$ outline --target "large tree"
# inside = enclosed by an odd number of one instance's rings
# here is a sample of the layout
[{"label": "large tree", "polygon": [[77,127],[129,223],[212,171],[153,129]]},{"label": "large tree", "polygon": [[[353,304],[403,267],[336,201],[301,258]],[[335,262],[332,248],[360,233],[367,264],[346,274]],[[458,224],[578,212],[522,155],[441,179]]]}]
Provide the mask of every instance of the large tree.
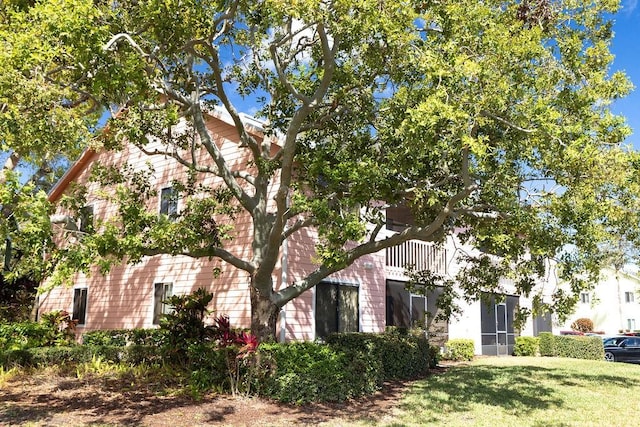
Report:
[{"label": "large tree", "polygon": [[[638,164],[637,154],[621,145],[628,132],[623,118],[610,113],[609,103],[631,90],[625,75],[610,72],[611,14],[617,9],[617,1],[538,0],[492,1],[269,0],[261,1],[196,0],[45,0],[32,2],[8,2],[4,20],[17,34],[34,26],[48,29],[61,49],[60,57],[41,57],[56,84],[69,92],[61,106],[91,101],[123,110],[110,120],[101,140],[104,149],[119,150],[126,141],[145,149],[150,141],[161,141],[166,149],[148,153],[175,159],[193,173],[216,175],[223,187],[205,189],[183,182],[187,208],[173,221],[139,209],[150,195],[142,175],[126,176],[99,169],[95,175],[105,183],[132,179],[129,191],[118,191],[119,217],[53,257],[58,273],[87,268],[164,253],[218,258],[250,274],[252,331],[263,338],[273,336],[278,309],[329,275],[351,264],[360,257],[414,239],[441,243],[451,232],[502,257],[489,269],[487,259],[471,260],[461,287],[470,297],[493,289],[486,271],[509,271],[523,295],[534,292],[532,277],[541,274],[539,259],[554,257],[574,292],[587,285],[585,272],[597,272],[601,244],[614,234],[633,242],[637,224]],[[318,231],[317,268],[306,277],[275,291],[272,276],[284,240],[310,226]],[[234,173],[205,125],[207,112],[218,107],[230,115],[238,134],[238,148],[251,159],[251,169]],[[235,214],[239,210],[252,217],[251,256],[243,259],[225,249],[221,216]],[[383,234],[383,208],[401,204],[410,208],[416,224],[390,236]],[[264,141],[246,130],[240,110],[250,108],[264,123]],[[16,73],[25,92],[40,93],[30,85],[34,74],[18,67]],[[3,43],[15,52],[38,51],[38,47],[10,39]],[[211,158],[207,164],[194,163],[192,149],[205,150]],[[166,131],[181,120],[188,124],[181,138]],[[556,296],[559,309],[572,300],[560,292]],[[39,109],[40,117],[55,117],[54,110]],[[276,139],[280,150],[272,151],[269,141]],[[63,75],[55,64],[64,57]]]},{"label": "large tree", "polygon": [[76,158],[92,137],[93,128],[103,109],[100,103],[87,91],[83,79],[85,72],[76,69],[78,53],[88,45],[78,37],[88,38],[90,28],[78,28],[82,25],[93,25],[85,19],[77,19],[82,10],[64,10],[61,4],[36,5],[36,1],[8,1],[0,2],[0,153],[0,256],[2,263],[0,274],[0,311],[18,313],[32,302],[37,284],[45,275],[43,259],[45,251],[51,247],[50,207],[45,194],[69,166],[69,161]]}]

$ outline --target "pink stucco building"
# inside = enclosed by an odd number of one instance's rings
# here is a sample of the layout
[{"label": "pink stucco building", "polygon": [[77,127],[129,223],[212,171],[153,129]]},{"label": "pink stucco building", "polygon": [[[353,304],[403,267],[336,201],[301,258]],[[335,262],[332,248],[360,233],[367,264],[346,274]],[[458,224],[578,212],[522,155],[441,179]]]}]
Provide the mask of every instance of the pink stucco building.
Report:
[{"label": "pink stucco building", "polygon": [[[335,331],[382,332],[388,325],[411,326],[421,322],[427,325],[433,342],[442,344],[449,338],[473,338],[477,354],[510,354],[518,332],[513,324],[517,306],[530,306],[531,301],[509,291],[509,283],[504,284],[505,298],[488,303],[461,301],[462,315],[447,322],[435,321],[438,289],[426,295],[414,295],[405,290],[404,266],[413,265],[419,269],[429,269],[453,278],[460,268],[457,259],[460,243],[452,236],[442,245],[438,246],[418,241],[411,241],[361,258],[348,268],[332,275],[282,308],[277,323],[277,335],[282,340],[313,340]],[[198,288],[205,288],[215,295],[211,307],[215,314],[228,314],[233,325],[248,328],[250,321],[249,285],[247,273],[219,260],[181,256],[157,255],[143,258],[140,263],[116,265],[105,277],[95,267],[90,275],[76,274],[72,286],[55,288],[41,295],[39,301],[39,313],[63,308],[70,311],[79,322],[78,333],[96,329],[151,328],[158,324],[159,316],[169,308],[162,301],[171,294],[187,294]],[[76,223],[77,231],[71,231],[60,225],[60,239],[76,239],[111,216],[117,206],[109,200],[114,188],[103,188],[89,179],[92,166],[98,163],[139,171],[153,169],[151,184],[158,192],[145,208],[168,216],[183,209],[181,199],[174,194],[171,181],[186,177],[186,169],[171,158],[149,154],[155,147],[149,146],[146,154],[131,144],[121,150],[113,152],[86,150],[50,193],[50,200],[56,202],[69,193],[74,183],[87,184],[87,203]],[[314,262],[316,237],[312,229],[304,229],[290,236],[282,246],[273,279],[277,286],[301,279],[317,267]],[[238,147],[237,131],[228,117],[216,111],[207,116],[207,125],[223,155],[236,171],[250,168]],[[236,255],[250,256],[250,217],[239,215],[234,222],[233,238],[225,243],[225,248]],[[386,210],[386,233],[391,235],[411,223],[411,217],[403,207],[391,207]],[[549,316],[530,320],[520,332],[529,335],[560,328]],[[247,117],[246,128],[255,137],[262,138],[260,124]],[[551,274],[545,284],[551,294],[558,285]],[[214,177],[201,175],[202,184],[215,185]],[[64,208],[59,207],[58,213],[65,214]],[[279,150],[274,142],[271,149]],[[206,159],[205,152],[197,153]]]},{"label": "pink stucco building", "polygon": [[[158,255],[144,258],[139,264],[115,266],[105,277],[95,267],[90,275],[77,273],[72,287],[59,287],[40,295],[39,313],[60,309],[69,310],[79,321],[78,332],[96,329],[147,328],[158,324],[159,315],[168,308],[161,301],[170,294],[185,294],[203,286],[214,294],[212,308],[216,314],[228,314],[234,325],[247,327],[250,323],[249,286],[246,273],[218,260],[196,259],[185,256]],[[331,276],[316,287],[290,302],[281,310],[278,322],[278,336],[283,340],[311,340],[334,331],[380,332],[389,324],[408,326],[424,317],[426,298],[410,295],[400,288],[404,277],[403,268],[406,263],[446,271],[446,251],[425,243],[413,241],[386,251],[362,257],[350,267]],[[151,168],[155,171],[151,180],[159,195],[146,208],[164,215],[181,210],[181,201],[172,197],[171,180],[185,178],[185,168],[173,160],[162,156],[151,156],[132,145],[126,145],[123,150],[115,152],[87,150],[48,195],[51,201],[58,202],[74,183],[87,184],[87,203],[77,223],[78,231],[70,231],[59,225],[61,239],[76,239],[83,232],[110,217],[116,207],[108,198],[114,188],[100,188],[98,183],[89,181],[92,166],[97,163],[142,171]],[[299,279],[314,269],[314,247],[316,236],[308,229],[294,234],[283,244],[274,280],[278,285]],[[225,114],[214,113],[208,116],[208,127],[227,160],[237,169],[246,168],[246,161],[239,156],[237,132]],[[248,216],[239,215],[234,224],[234,238],[225,243],[225,248],[234,253],[247,255],[250,250],[249,240],[251,223]],[[406,218],[401,210],[393,209],[388,220],[390,234]],[[247,128],[257,137],[261,137],[260,128],[248,119]],[[203,184],[214,184],[209,177],[202,176]],[[66,213],[60,207],[57,213]],[[218,268],[221,274],[213,274]]]}]

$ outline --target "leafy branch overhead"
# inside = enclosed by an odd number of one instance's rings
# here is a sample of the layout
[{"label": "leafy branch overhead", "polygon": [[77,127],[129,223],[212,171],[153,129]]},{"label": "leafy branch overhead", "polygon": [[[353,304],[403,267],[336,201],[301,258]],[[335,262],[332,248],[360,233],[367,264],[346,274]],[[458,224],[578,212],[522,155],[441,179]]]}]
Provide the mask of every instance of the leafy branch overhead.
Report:
[{"label": "leafy branch overhead", "polygon": [[[541,275],[536,259],[557,258],[574,291],[588,285],[584,272],[597,272],[602,246],[622,235],[629,243],[637,240],[638,155],[622,144],[630,132],[623,119],[609,111],[611,102],[629,92],[631,85],[623,73],[610,73],[611,14],[618,7],[613,1],[439,1],[286,1],[160,0],[128,1],[55,0],[43,2],[4,1],[2,8],[3,32],[8,34],[3,62],[26,56],[25,64],[0,73],[2,129],[16,121],[23,140],[42,145],[46,126],[37,120],[64,120],[75,124],[56,137],[68,142],[81,140],[79,120],[90,120],[97,111],[115,110],[93,147],[121,153],[131,143],[150,159],[159,156],[179,163],[188,177],[178,183],[185,207],[172,222],[144,209],[155,195],[140,176],[111,181],[103,191],[120,208],[94,232],[55,255],[57,272],[102,263],[107,269],[114,262],[162,253],[218,258],[250,274],[253,329],[261,337],[274,328],[277,309],[331,274],[355,262],[358,258],[412,239],[441,243],[450,233],[502,257],[502,271],[514,275],[524,293],[535,292],[530,278]],[[272,277],[284,241],[311,226],[319,232],[315,270],[276,292]],[[227,117],[234,127],[236,147],[248,163],[237,168],[207,124],[211,117]],[[234,232],[225,226],[245,214],[251,221],[251,252],[241,255],[226,248]],[[19,87],[15,96],[31,93],[34,82],[42,82],[57,102],[30,107],[23,98],[5,101],[10,85]],[[408,207],[414,222],[401,231],[386,231],[383,211],[389,207]],[[251,111],[262,123],[251,122],[240,110]],[[99,169],[96,180],[110,175]],[[210,178],[215,185],[197,186]],[[559,295],[558,307],[569,300]]]}]

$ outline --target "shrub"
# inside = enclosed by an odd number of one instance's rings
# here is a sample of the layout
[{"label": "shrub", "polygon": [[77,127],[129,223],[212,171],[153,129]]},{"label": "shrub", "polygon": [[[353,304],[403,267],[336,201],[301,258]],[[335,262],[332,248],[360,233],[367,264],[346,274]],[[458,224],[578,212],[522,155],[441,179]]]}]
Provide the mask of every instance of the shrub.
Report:
[{"label": "shrub", "polygon": [[41,322],[48,331],[47,342],[45,345],[68,345],[75,342],[75,333],[77,322],[78,321],[71,318],[71,314],[64,310],[58,310],[45,313],[43,313],[41,317]]},{"label": "shrub", "polygon": [[165,302],[173,307],[172,313],[163,315],[160,321],[160,329],[165,332],[166,339],[164,342],[168,356],[173,360],[180,362],[185,362],[185,354],[190,345],[211,340],[214,336],[215,331],[213,327],[205,325],[204,320],[205,316],[210,313],[206,308],[213,298],[213,294],[201,288],[188,295],[173,295]]},{"label": "shrub", "polygon": [[554,356],[558,353],[555,347],[555,342],[553,334],[549,332],[541,332],[539,335],[539,351],[541,356]]},{"label": "shrub", "polygon": [[37,366],[60,365],[70,366],[79,363],[89,362],[96,357],[106,361],[134,365],[158,363],[162,361],[162,357],[158,347],[133,345],[125,347],[113,346],[84,346],[71,346],[41,347],[0,352],[0,365],[7,367],[18,366]]},{"label": "shrub", "polygon": [[576,331],[582,332],[584,333],[593,331],[594,327],[593,321],[587,318],[578,318],[577,320],[572,323],[571,328]]},{"label": "shrub", "polygon": [[430,344],[429,351],[428,368],[435,368],[438,364],[441,358],[441,352],[440,347],[431,345]]},{"label": "shrub", "polygon": [[51,346],[66,346],[75,344],[75,327],[76,323],[66,311],[59,310],[43,314],[40,323],[27,321],[9,324],[0,324],[0,348],[11,350],[25,349],[38,347]]},{"label": "shrub", "polygon": [[472,339],[450,339],[445,345],[446,350],[444,355],[446,359],[457,361],[469,361],[473,359],[475,352],[474,343]]},{"label": "shrub", "polygon": [[334,334],[327,337],[327,344],[343,350],[354,351],[366,351],[370,358],[378,360],[382,363],[382,380],[414,378],[427,372],[429,365],[434,362],[430,360],[430,350],[428,342],[424,335],[416,335],[405,333],[398,333],[394,332],[379,334],[365,333],[352,333]]},{"label": "shrub", "polygon": [[256,391],[261,395],[285,402],[300,404],[316,401],[342,401],[365,394],[369,394],[378,389],[381,368],[380,363],[366,357],[369,349],[355,350],[341,349],[325,344],[305,342],[281,344],[265,344],[259,349],[257,357],[258,363],[255,368],[253,377]]},{"label": "shrub", "polygon": [[518,336],[515,341],[514,354],[516,356],[535,356],[538,354],[539,344],[539,339],[536,337],[522,336]]},{"label": "shrub", "polygon": [[219,392],[226,392],[231,391],[231,385],[229,379],[229,374],[227,369],[225,352],[219,349],[213,343],[201,343],[190,346],[187,352],[189,370],[191,371],[189,380],[189,384],[192,394],[196,395],[211,390],[215,390]]},{"label": "shrub", "polygon": [[602,343],[602,339],[599,337],[587,336],[554,336],[555,344],[557,351],[556,356],[581,359],[603,360],[604,356],[604,349]]},{"label": "shrub", "polygon": [[154,346],[161,346],[165,340],[166,335],[166,331],[158,329],[139,329],[125,329],[103,330],[96,330],[87,332],[82,335],[82,343],[86,345],[111,346],[124,346],[131,345]]},{"label": "shrub", "polygon": [[549,333],[540,333],[540,352],[542,356],[548,356],[563,357],[583,359],[602,360],[604,356],[604,350],[601,338],[596,336],[585,336],[565,335],[555,336]]},{"label": "shrub", "polygon": [[7,350],[15,350],[43,346],[48,342],[49,330],[46,326],[35,322],[26,321],[22,322],[9,324],[0,324],[0,348]]},{"label": "shrub", "polygon": [[249,374],[258,393],[277,400],[299,404],[314,401],[342,401],[365,394],[369,394],[380,388],[385,380],[413,378],[426,373],[429,367],[437,365],[441,349],[434,346],[430,346],[424,334],[418,335],[393,330],[382,334],[360,333],[335,334],[328,336],[325,344],[304,342],[298,343],[276,344],[262,345],[257,354],[256,364]]}]

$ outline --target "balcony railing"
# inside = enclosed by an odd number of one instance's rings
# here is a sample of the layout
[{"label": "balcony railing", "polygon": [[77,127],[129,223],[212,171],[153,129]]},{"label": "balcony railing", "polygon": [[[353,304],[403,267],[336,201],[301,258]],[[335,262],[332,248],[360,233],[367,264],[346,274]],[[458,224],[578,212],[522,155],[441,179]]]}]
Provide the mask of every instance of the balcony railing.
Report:
[{"label": "balcony railing", "polygon": [[412,266],[417,270],[430,270],[436,273],[442,274],[446,274],[446,249],[438,247],[434,244],[417,241],[409,241],[400,245],[392,247],[386,249],[386,261],[387,271],[394,276],[404,276],[404,271],[406,267]]}]

